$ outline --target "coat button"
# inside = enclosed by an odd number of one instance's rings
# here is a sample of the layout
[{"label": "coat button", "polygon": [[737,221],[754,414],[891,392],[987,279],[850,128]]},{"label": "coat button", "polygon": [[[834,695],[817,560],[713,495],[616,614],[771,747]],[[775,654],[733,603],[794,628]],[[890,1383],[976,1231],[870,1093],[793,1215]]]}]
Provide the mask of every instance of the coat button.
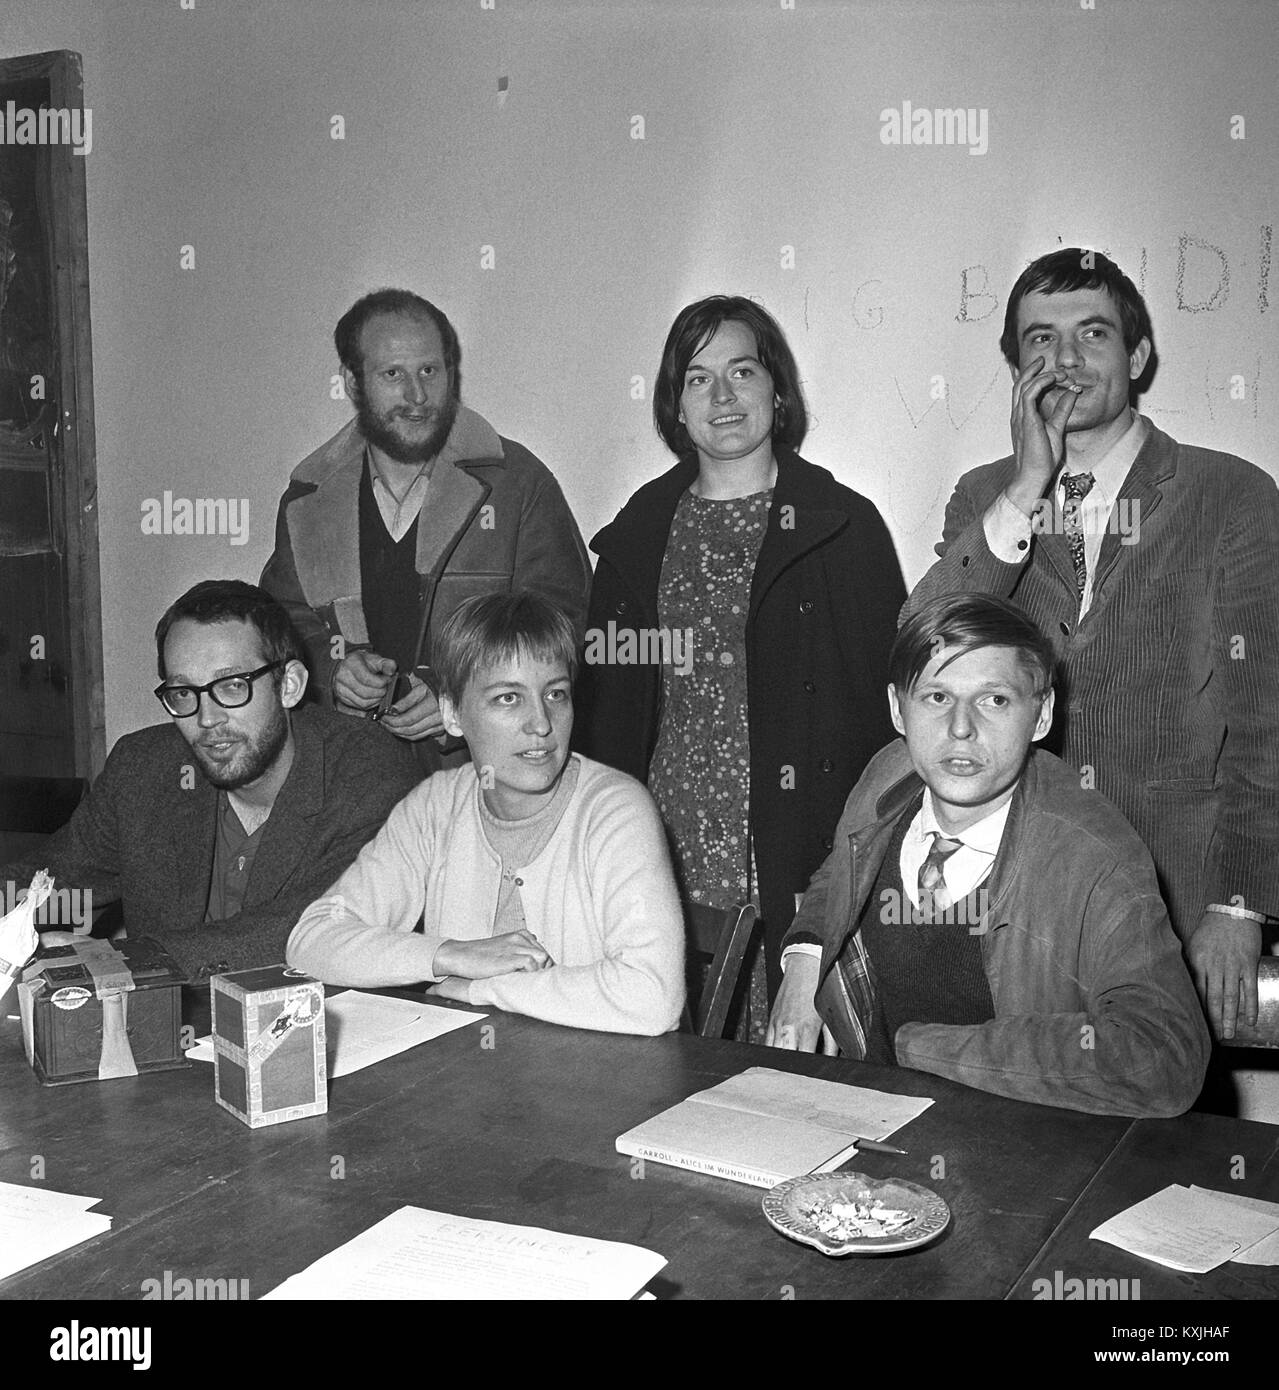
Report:
[{"label": "coat button", "polygon": [[628,608],[628,603],[624,600],[619,600],[615,606],[615,611],[618,615],[622,615],[626,613]]},{"label": "coat button", "polygon": [[803,684],[804,692],[811,694],[815,692],[815,683],[810,680],[806,680]]},{"label": "coat button", "polygon": [[823,840],[822,844],[825,851],[830,852],[833,848],[833,839],[828,837]]},{"label": "coat button", "polygon": [[813,602],[809,600],[802,600],[799,605],[799,610],[801,614],[806,615],[810,614],[813,610]]},{"label": "coat button", "polygon": [[961,562],[961,567],[967,567],[970,562],[970,556],[963,556]]},{"label": "coat button", "polygon": [[823,759],[819,765],[820,771],[824,773],[831,773],[834,769],[834,764],[832,760],[828,759]]},{"label": "coat button", "polygon": [[1061,633],[1064,635],[1069,636],[1071,630],[1069,624],[1063,620],[1059,625]]}]

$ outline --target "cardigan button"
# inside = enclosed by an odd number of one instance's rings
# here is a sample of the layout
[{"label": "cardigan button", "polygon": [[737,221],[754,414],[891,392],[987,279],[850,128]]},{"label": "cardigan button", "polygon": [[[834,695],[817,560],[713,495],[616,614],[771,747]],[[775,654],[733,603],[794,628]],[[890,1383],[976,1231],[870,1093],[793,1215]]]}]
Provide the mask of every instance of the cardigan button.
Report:
[{"label": "cardigan button", "polygon": [[823,849],[829,853],[833,848],[833,838],[827,837],[822,842]]},{"label": "cardigan button", "polygon": [[804,615],[810,614],[813,610],[814,605],[812,601],[808,600],[802,600],[799,605],[799,612]]},{"label": "cardigan button", "polygon": [[626,613],[628,609],[628,604],[626,600],[619,600],[615,606],[615,611],[618,615],[622,615]]},{"label": "cardigan button", "polygon": [[834,769],[834,764],[832,760],[828,759],[823,759],[819,765],[820,771],[824,773],[831,773]]},{"label": "cardigan button", "polygon": [[970,562],[970,557],[966,555],[962,557],[961,564],[962,567],[967,567]]},{"label": "cardigan button", "polygon": [[1069,624],[1062,620],[1059,625],[1061,633],[1064,635],[1069,636],[1071,630]]},{"label": "cardigan button", "polygon": [[804,691],[810,694],[815,693],[815,683],[810,680],[806,680],[803,684]]}]

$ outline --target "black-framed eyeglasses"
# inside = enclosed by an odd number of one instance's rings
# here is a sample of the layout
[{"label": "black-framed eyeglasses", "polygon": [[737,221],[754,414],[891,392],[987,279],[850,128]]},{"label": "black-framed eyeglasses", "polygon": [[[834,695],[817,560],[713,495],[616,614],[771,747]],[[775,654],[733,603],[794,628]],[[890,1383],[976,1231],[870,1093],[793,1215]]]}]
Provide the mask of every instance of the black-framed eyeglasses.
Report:
[{"label": "black-framed eyeglasses", "polygon": [[283,665],[284,661],[275,661],[253,671],[225,676],[201,686],[160,684],[154,692],[169,714],[177,718],[190,717],[198,712],[201,695],[207,692],[216,704],[224,708],[238,708],[247,705],[253,697],[254,683],[257,679]]}]

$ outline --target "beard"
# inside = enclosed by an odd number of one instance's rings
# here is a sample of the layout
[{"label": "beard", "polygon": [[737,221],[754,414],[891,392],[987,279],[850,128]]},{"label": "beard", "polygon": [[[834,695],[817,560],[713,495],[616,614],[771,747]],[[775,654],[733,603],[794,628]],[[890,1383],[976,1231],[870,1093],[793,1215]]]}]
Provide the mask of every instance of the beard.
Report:
[{"label": "beard", "polygon": [[400,406],[380,413],[369,402],[363,391],[355,402],[358,426],[366,441],[397,462],[408,464],[422,464],[435,457],[443,446],[454,423],[460,402],[452,393],[441,406],[431,411],[429,434],[423,437],[406,437],[398,422],[404,411]]},{"label": "beard", "polygon": [[222,790],[236,790],[256,781],[272,767],[285,747],[289,732],[289,715],[281,705],[276,704],[269,722],[254,736],[245,736],[231,759],[224,762],[212,762],[199,743],[191,744],[192,750],[206,779],[214,786]]}]

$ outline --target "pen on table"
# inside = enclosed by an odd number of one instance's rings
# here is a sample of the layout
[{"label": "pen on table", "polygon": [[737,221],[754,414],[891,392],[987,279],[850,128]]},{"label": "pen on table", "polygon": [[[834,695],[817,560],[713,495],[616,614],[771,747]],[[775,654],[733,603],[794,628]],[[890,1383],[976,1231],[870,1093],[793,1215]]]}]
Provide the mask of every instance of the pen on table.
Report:
[{"label": "pen on table", "polygon": [[859,1137],[856,1142],[859,1149],[876,1152],[900,1155],[906,1155],[907,1151],[903,1149],[889,1145],[883,1142]]}]

